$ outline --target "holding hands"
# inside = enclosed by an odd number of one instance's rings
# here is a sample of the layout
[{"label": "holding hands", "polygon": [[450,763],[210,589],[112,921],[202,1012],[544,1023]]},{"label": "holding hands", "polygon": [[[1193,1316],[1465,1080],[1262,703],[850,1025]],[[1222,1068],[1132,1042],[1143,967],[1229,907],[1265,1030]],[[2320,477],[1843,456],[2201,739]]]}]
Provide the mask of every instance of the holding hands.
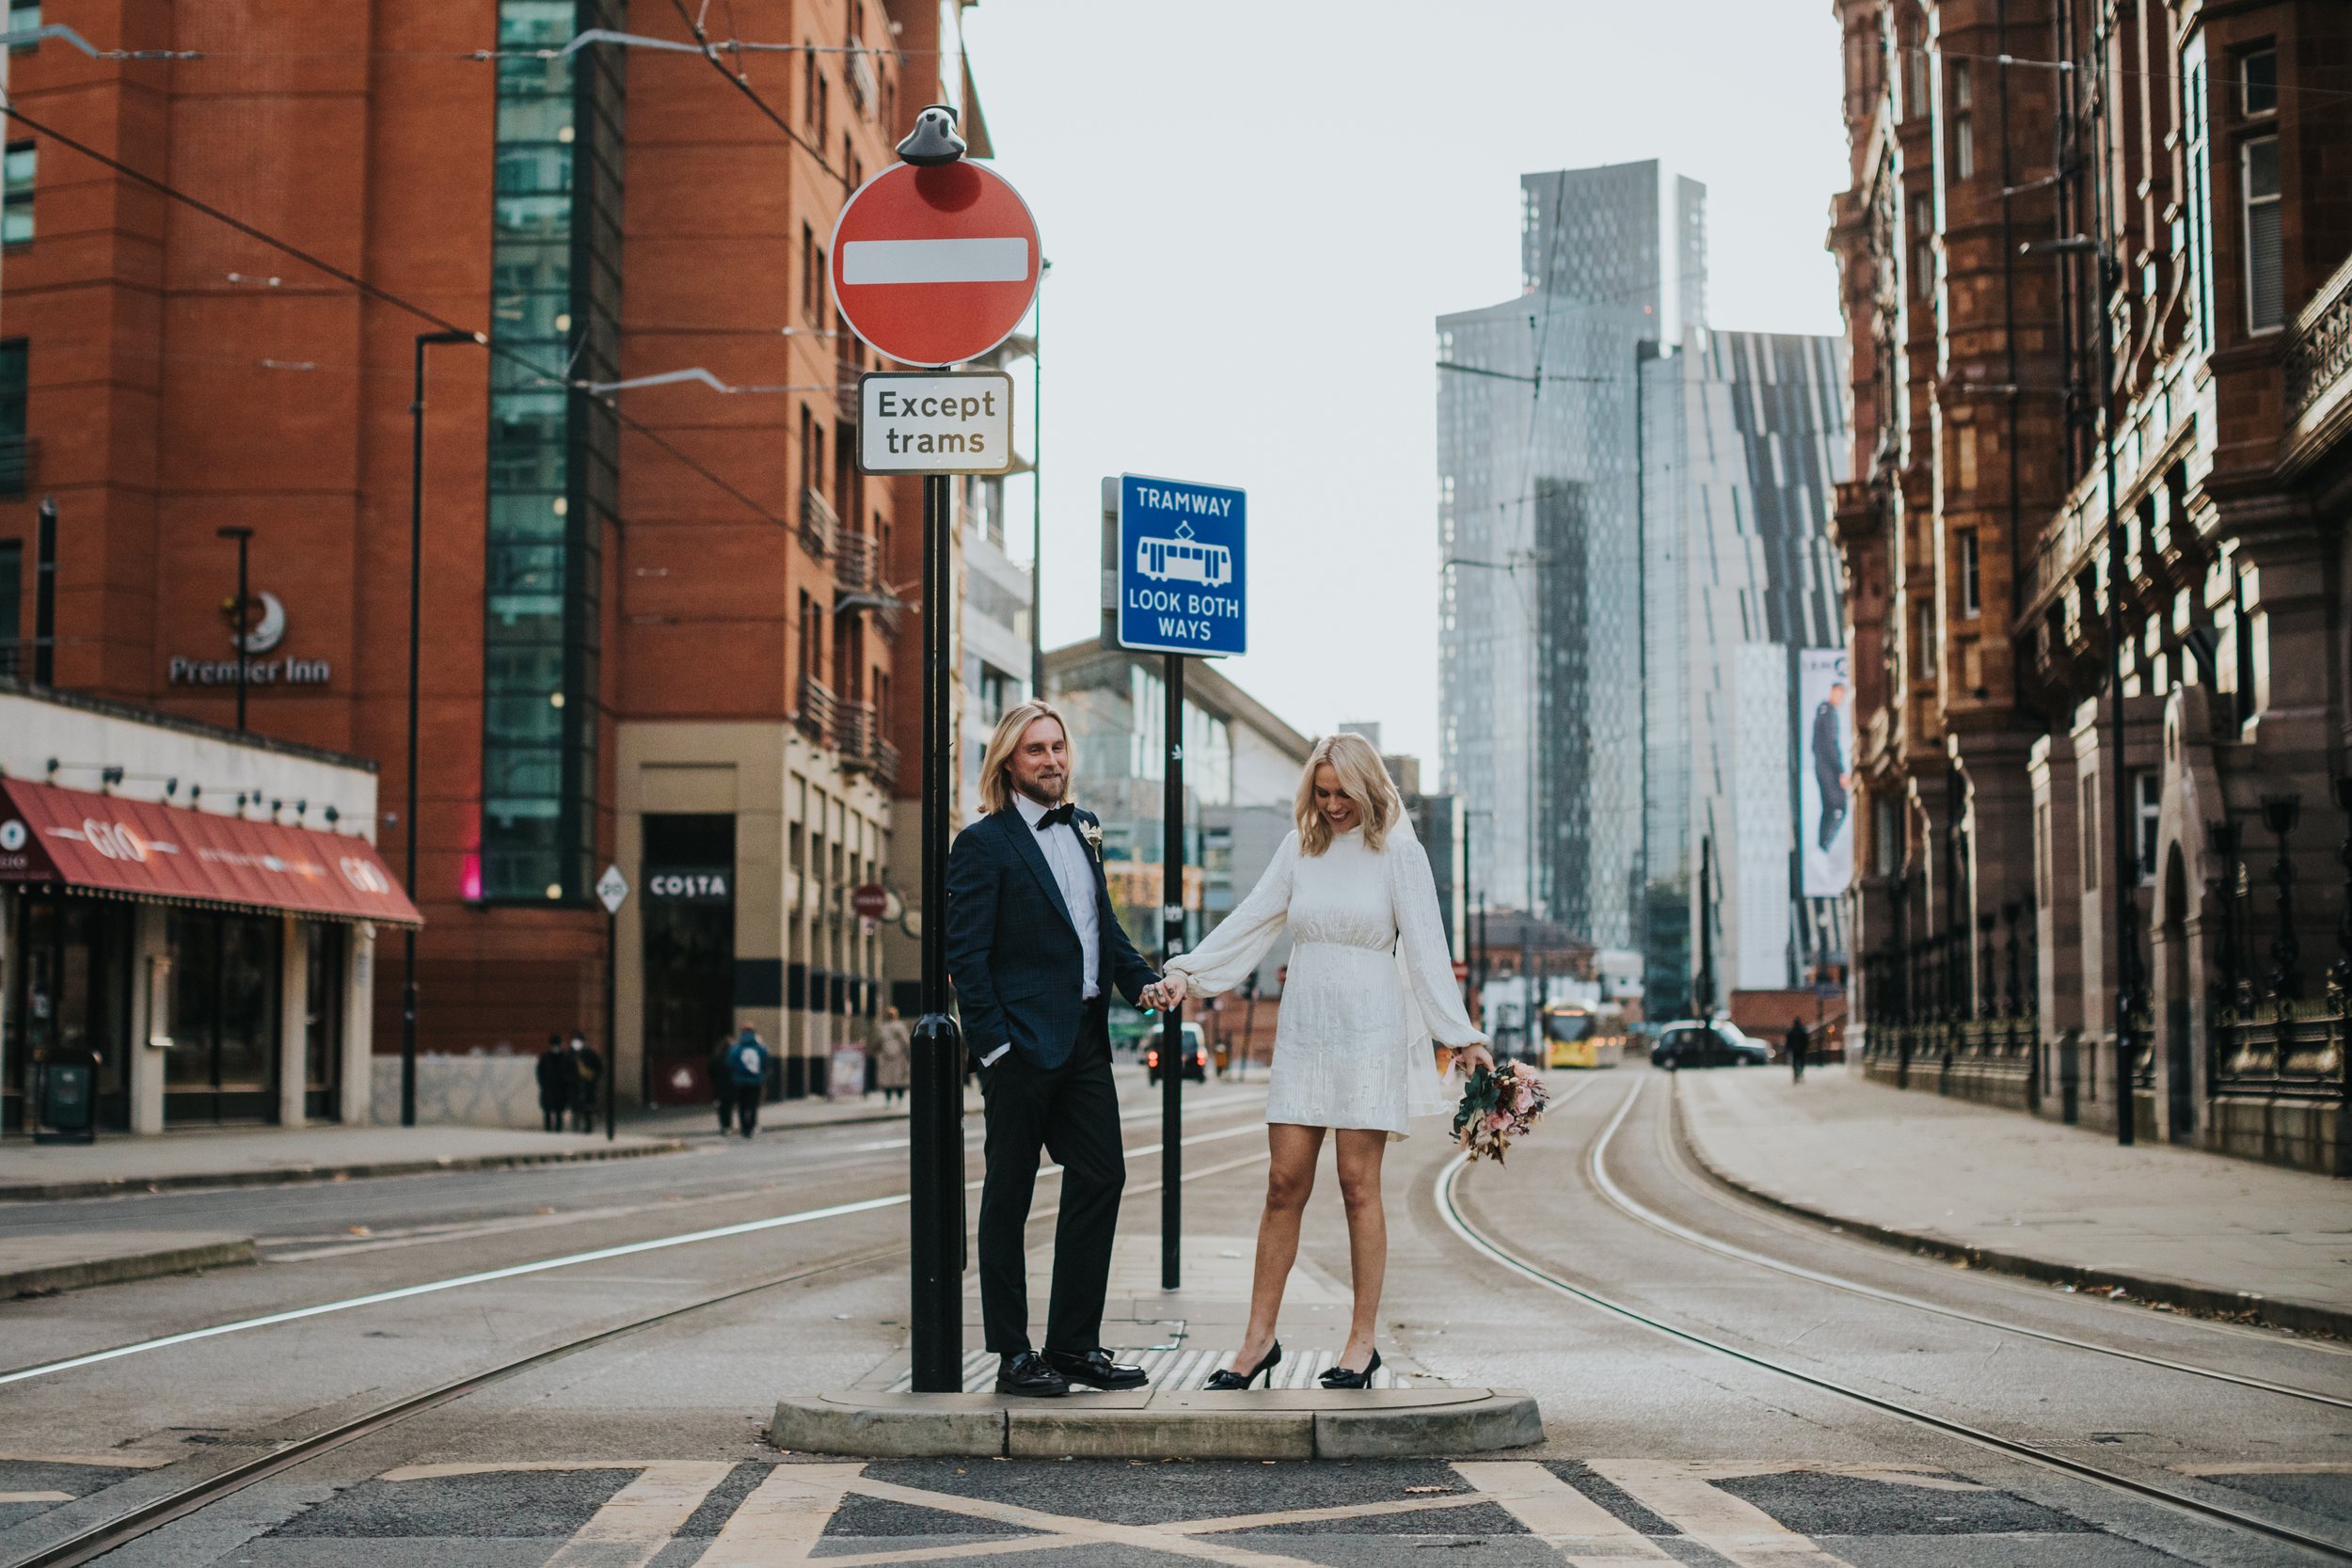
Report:
[{"label": "holding hands", "polygon": [[1140,1006],[1151,1010],[1165,1011],[1182,1003],[1186,997],[1186,984],[1181,976],[1161,978],[1143,989],[1139,998]]}]

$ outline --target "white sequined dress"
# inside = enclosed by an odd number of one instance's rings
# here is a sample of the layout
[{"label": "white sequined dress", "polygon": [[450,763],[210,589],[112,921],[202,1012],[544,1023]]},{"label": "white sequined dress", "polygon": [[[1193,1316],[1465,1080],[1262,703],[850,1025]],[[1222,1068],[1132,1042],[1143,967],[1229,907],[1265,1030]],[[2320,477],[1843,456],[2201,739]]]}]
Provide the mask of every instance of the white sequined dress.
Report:
[{"label": "white sequined dress", "polygon": [[1409,1117],[1449,1112],[1454,1105],[1436,1069],[1432,1039],[1458,1048],[1487,1040],[1466,1015],[1452,970],[1429,863],[1408,823],[1398,823],[1376,852],[1367,847],[1360,828],[1335,836],[1322,855],[1304,855],[1295,831],[1286,838],[1252,893],[1192,952],[1177,956],[1165,968],[1169,978],[1181,975],[1196,1000],[1229,990],[1253,971],[1286,926],[1294,942],[1282,992],[1265,1117],[1268,1122],[1382,1131],[1402,1138]]}]

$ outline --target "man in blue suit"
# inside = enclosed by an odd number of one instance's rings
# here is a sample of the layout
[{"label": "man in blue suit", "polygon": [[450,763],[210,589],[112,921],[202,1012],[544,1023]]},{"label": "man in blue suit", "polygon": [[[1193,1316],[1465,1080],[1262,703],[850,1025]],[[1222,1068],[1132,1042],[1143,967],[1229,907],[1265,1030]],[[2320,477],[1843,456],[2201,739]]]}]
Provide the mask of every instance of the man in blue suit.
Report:
[{"label": "man in blue suit", "polygon": [[[1051,705],[1030,701],[1007,712],[983,754],[979,790],[986,814],[957,837],[947,866],[946,954],[967,1046],[978,1069],[985,1101],[986,1164],[978,1224],[979,1282],[987,1349],[1000,1355],[997,1390],[1025,1396],[1063,1395],[1072,1380],[1105,1389],[1142,1386],[1143,1370],[1112,1362],[1099,1340],[1125,1165],[1107,1030],[1108,995],[1114,986],[1134,1004],[1158,977],[1121,930],[1104,883],[1097,818],[1069,802],[1070,750],[1066,726]],[[1063,1167],[1051,1297],[1042,1354],[1029,1341],[1025,1238],[1042,1148]]]}]

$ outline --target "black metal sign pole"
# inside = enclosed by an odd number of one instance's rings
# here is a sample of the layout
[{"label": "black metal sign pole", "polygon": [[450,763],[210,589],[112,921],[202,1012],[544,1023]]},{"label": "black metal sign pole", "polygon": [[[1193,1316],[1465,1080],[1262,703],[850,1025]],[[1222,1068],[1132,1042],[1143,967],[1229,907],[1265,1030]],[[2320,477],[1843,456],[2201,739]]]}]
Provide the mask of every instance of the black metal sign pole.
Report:
[{"label": "black metal sign pole", "polygon": [[604,1078],[605,1127],[608,1143],[616,1137],[616,1084],[618,1061],[617,1041],[617,904],[608,910],[608,940],[605,969],[604,1024],[607,1061]]},{"label": "black metal sign pole", "polygon": [[[1165,742],[1163,955],[1170,958],[1181,950],[1184,939],[1184,799],[1183,778],[1183,717],[1185,656],[1172,653],[1164,656]],[[1162,1289],[1174,1290],[1181,1287],[1182,1168],[1182,1090],[1187,1064],[1182,1025],[1183,1006],[1178,1003],[1166,1008],[1160,1059],[1162,1078]]]},{"label": "black metal sign pole", "polygon": [[956,1392],[961,1389],[961,1280],[964,1234],[961,1040],[949,1008],[946,955],[946,864],[950,785],[950,681],[953,675],[947,586],[952,580],[946,475],[926,475],[924,479],[922,621],[924,641],[921,954],[922,1015],[913,1032],[910,1148],[912,1387],[918,1392]]}]

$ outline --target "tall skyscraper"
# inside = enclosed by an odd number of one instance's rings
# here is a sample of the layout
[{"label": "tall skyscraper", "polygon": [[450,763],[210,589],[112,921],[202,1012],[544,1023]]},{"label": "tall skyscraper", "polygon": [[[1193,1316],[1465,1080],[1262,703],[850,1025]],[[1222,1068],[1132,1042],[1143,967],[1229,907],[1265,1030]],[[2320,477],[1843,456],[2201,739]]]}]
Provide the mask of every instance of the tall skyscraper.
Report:
[{"label": "tall skyscraper", "polygon": [[[1825,531],[1843,372],[1833,341],[1712,333],[1706,326],[1705,187],[1649,162],[1523,176],[1522,297],[1438,320],[1438,511],[1442,550],[1440,752],[1446,784],[1475,816],[1473,883],[1497,905],[1524,907],[1599,946],[1644,953],[1653,1016],[1687,1007],[1697,935],[1696,847],[1706,837],[1744,869],[1720,880],[1715,920],[1726,952],[1774,957],[1716,971],[1719,1001],[1733,984],[1787,985],[1819,945],[1798,903],[1795,648],[1834,646],[1840,622]],[[1771,704],[1761,700],[1768,669],[1781,672]]]}]

